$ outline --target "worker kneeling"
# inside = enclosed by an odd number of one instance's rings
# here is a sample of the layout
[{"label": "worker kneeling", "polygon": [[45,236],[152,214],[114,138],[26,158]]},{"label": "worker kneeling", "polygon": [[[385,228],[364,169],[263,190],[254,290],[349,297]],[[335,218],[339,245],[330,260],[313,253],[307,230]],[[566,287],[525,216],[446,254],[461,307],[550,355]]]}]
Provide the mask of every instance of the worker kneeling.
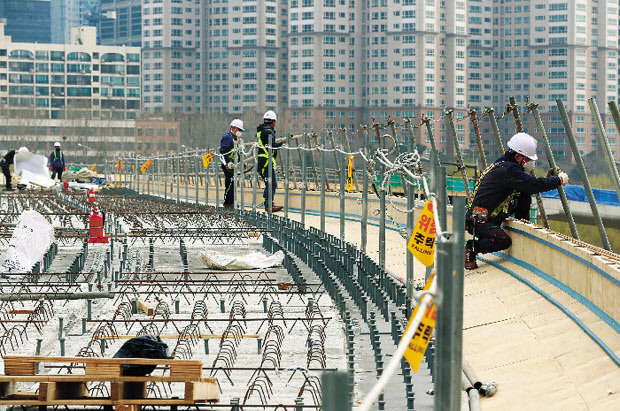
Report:
[{"label": "worker kneeling", "polygon": [[512,242],[507,233],[501,228],[501,224],[512,214],[518,219],[529,219],[529,212],[531,204],[531,195],[552,190],[568,183],[568,175],[562,171],[556,176],[552,176],[553,169],[543,178],[537,178],[527,173],[534,169],[534,161],[538,158],[536,153],[537,143],[535,138],[525,133],[517,133],[508,142],[509,150],[483,171],[476,185],[472,198],[469,203],[466,214],[466,223],[467,231],[474,236],[473,240],[467,241],[465,253],[465,269],[477,269],[476,258],[477,253],[491,253],[509,248]]}]

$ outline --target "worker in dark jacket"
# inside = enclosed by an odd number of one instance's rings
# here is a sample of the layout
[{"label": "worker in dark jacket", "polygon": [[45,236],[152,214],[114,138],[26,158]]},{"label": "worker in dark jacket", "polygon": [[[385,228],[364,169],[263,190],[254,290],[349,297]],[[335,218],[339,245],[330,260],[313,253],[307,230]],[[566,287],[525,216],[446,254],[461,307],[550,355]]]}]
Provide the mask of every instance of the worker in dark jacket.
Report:
[{"label": "worker in dark jacket", "polygon": [[235,141],[241,136],[244,131],[242,119],[234,119],[231,123],[228,131],[221,139],[220,151],[222,162],[221,167],[225,176],[225,190],[223,207],[227,208],[234,208],[234,171]]},{"label": "worker in dark jacket", "polygon": [[14,157],[18,150],[10,150],[5,156],[0,159],[0,166],[5,177],[6,184],[5,187],[5,191],[13,191],[12,184],[12,180],[11,175],[10,166],[14,164]]},{"label": "worker in dark jacket", "polygon": [[467,231],[475,237],[467,242],[465,253],[465,269],[477,269],[476,258],[477,253],[490,253],[506,249],[511,246],[511,240],[507,233],[501,228],[501,224],[512,214],[518,219],[529,219],[529,213],[532,195],[538,193],[552,190],[568,183],[568,177],[566,173],[561,172],[556,176],[552,176],[552,169],[545,178],[537,178],[527,173],[534,169],[534,162],[537,158],[536,150],[537,142],[533,137],[525,133],[516,133],[508,143],[509,150],[500,157],[481,174],[467,209],[466,217]]},{"label": "worker in dark jacket", "polygon": [[[276,177],[276,159],[278,150],[283,144],[283,142],[276,142],[275,126],[277,118],[276,113],[269,109],[263,116],[264,123],[257,127],[258,151],[258,156],[257,171],[265,182],[264,199],[265,211],[269,210],[269,192],[274,199],[277,186]],[[272,146],[272,174],[270,179],[268,178],[269,174],[269,166],[268,162],[269,158],[268,146]],[[280,211],[283,207],[273,205],[272,212]]]},{"label": "worker in dark jacket", "polygon": [[49,158],[50,164],[50,169],[52,173],[51,179],[54,180],[57,174],[59,181],[62,181],[62,174],[65,169],[65,161],[64,154],[61,149],[61,145],[59,141],[54,144],[54,151],[50,154]]}]

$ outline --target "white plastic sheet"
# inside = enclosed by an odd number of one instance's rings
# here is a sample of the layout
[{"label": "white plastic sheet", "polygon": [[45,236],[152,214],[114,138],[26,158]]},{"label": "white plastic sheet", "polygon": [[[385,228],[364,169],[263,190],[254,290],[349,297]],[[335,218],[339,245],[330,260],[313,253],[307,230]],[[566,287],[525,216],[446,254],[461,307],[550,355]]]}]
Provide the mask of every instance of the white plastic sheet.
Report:
[{"label": "white plastic sheet", "polygon": [[14,162],[15,174],[20,176],[19,184],[27,185],[30,184],[35,184],[47,188],[51,187],[56,183],[50,177],[48,170],[48,160],[45,156],[34,154],[25,149],[21,149],[16,153]]},{"label": "white plastic sheet", "polygon": [[13,232],[3,264],[0,268],[0,272],[25,273],[29,271],[35,263],[40,261],[54,240],[54,228],[42,215],[35,211],[29,210],[22,213],[19,218],[16,227]]},{"label": "white plastic sheet", "polygon": [[208,249],[201,252],[201,259],[206,266],[211,269],[230,270],[257,269],[263,269],[281,265],[284,259],[284,253],[279,251],[272,255],[266,255],[260,252],[256,252],[240,256],[235,256],[223,254],[213,250]]}]

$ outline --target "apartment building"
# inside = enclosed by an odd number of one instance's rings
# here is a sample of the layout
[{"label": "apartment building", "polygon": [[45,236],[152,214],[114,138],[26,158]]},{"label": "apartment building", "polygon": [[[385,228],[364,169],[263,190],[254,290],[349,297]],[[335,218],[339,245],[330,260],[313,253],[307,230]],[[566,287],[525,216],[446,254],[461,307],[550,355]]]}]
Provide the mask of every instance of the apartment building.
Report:
[{"label": "apartment building", "polygon": [[100,46],[96,45],[96,27],[73,28],[71,44],[18,43],[12,41],[11,37],[4,34],[5,21],[0,20],[0,130],[5,148],[19,144],[28,146],[33,150],[48,150],[55,141],[62,141],[68,154],[80,144],[90,147],[91,155],[104,150],[108,153],[133,151],[135,144],[134,130],[135,120],[141,111],[140,92],[140,48],[134,47]]},{"label": "apartment building", "polygon": [[261,113],[269,109],[280,110],[288,105],[287,10],[287,0],[252,1],[231,0],[210,2],[204,6],[205,33],[203,62],[205,75],[204,82],[204,107],[209,111],[215,113],[241,113],[250,112]]},{"label": "apartment building", "polygon": [[[605,103],[618,99],[618,22],[619,0],[536,0],[526,1],[506,0],[500,3],[489,0],[470,0],[468,4],[469,12],[469,57],[468,76],[470,80],[468,102],[475,108],[491,106],[502,112],[511,95],[522,108],[528,100],[538,102],[540,111],[548,132],[553,151],[557,156],[570,156],[570,151],[556,103],[557,99],[564,100],[578,144],[583,154],[599,149],[597,133],[587,100],[595,97],[607,125],[614,124]],[[515,132],[511,118],[500,121],[500,130],[506,140]],[[490,123],[485,120],[482,131],[486,143],[493,148]],[[524,125],[531,133],[535,132],[533,117],[525,116]],[[609,127],[612,149],[617,157],[615,130]],[[494,155],[498,152],[489,149],[489,154]],[[492,18],[492,26],[488,24],[487,18]],[[494,45],[488,50],[489,41]]]},{"label": "apartment building", "polygon": [[5,32],[13,38],[15,42],[40,43],[51,43],[51,13],[50,15],[51,4],[50,0],[2,0],[0,3],[0,18],[6,19]]},{"label": "apartment building", "polygon": [[142,45],[142,0],[101,0],[100,16],[100,21],[99,25],[100,29],[101,44],[106,45],[114,45],[119,46],[123,45],[141,47]]},{"label": "apartment building", "polygon": [[143,98],[144,111],[148,113],[170,112],[177,113],[197,113],[201,111],[203,74],[202,63],[202,2],[198,0],[142,0],[142,32]]}]

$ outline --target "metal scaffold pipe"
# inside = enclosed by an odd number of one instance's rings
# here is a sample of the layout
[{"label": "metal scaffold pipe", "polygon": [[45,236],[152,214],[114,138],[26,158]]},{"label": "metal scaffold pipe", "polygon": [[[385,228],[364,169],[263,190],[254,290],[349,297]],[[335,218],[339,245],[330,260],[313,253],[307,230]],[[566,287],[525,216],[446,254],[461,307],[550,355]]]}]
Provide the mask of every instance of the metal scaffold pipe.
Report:
[{"label": "metal scaffold pipe", "polygon": [[611,251],[611,247],[599,212],[587,174],[587,172],[577,145],[564,104],[561,99],[556,100],[570,146],[574,156],[577,168],[580,174],[584,187],[593,215],[596,224],[604,247],[607,250]]},{"label": "metal scaffold pipe", "polygon": [[[552,169],[553,175],[557,176],[558,172],[557,166],[549,141],[548,137],[538,110],[538,103],[533,103],[529,106],[536,122],[538,131],[543,143],[547,158]],[[563,185],[559,185],[558,191],[563,209],[567,217],[572,236],[576,239],[579,239],[578,231],[570,207]]]},{"label": "metal scaffold pipe", "polygon": [[486,156],[484,150],[483,143],[479,127],[479,123],[476,114],[476,110],[472,109],[469,112],[473,127],[474,127],[474,132],[476,139],[478,149],[483,170],[487,168]]},{"label": "metal scaffold pipe", "polygon": [[494,112],[494,108],[490,107],[486,109],[486,112],[489,116],[497,146],[500,155],[504,154],[505,151],[503,143],[501,139],[501,135],[497,121]]},{"label": "metal scaffold pipe", "polygon": [[[524,128],[521,119],[516,101],[514,97],[510,97],[509,100],[510,104],[510,108],[513,114],[518,132],[524,132]],[[544,227],[549,229],[549,224],[544,206],[541,195],[539,193],[535,194],[539,213]],[[533,177],[536,177],[533,169],[529,174]]]},{"label": "metal scaffold pipe", "polygon": [[469,182],[463,160],[459,142],[454,121],[454,114],[452,110],[448,110],[446,114],[449,121],[450,126],[457,159],[457,166],[462,176],[463,181],[466,194],[468,201],[471,197],[471,193],[469,185]]},{"label": "metal scaffold pipe", "polygon": [[[615,164],[615,160],[609,144],[609,140],[602,121],[600,113],[595,100],[592,97],[589,101],[591,109],[595,117],[600,138],[602,141],[606,159],[611,173],[612,180],[614,181],[618,197],[620,200],[620,178],[617,166]],[[620,116],[618,113],[618,109],[615,101],[609,101],[609,107],[617,127],[620,125]]]},{"label": "metal scaffold pipe", "polygon": [[361,228],[361,241],[360,248],[362,252],[366,252],[367,244],[367,232],[368,210],[368,195],[369,181],[368,164],[366,160],[369,155],[369,135],[367,126],[362,126],[363,142],[364,164],[364,169],[362,187],[362,205]]}]

